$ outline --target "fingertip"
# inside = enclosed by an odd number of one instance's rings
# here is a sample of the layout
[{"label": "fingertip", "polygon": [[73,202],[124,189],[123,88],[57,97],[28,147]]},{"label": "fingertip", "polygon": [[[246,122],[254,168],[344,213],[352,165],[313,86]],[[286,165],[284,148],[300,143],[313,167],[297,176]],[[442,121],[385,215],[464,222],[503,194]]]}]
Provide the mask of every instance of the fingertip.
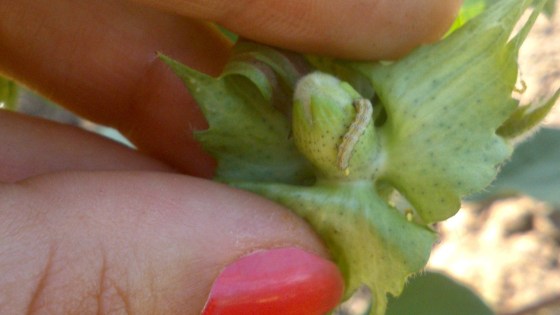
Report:
[{"label": "fingertip", "polygon": [[[370,0],[372,1],[352,2],[320,3],[315,10],[307,9],[318,13],[306,15],[304,19],[297,19],[301,25],[294,21],[292,32],[289,28],[283,27],[278,29],[278,33],[287,37],[279,37],[280,45],[307,53],[313,53],[346,59],[359,60],[392,60],[400,58],[418,46],[436,41],[442,37],[451,25],[460,7],[462,0],[432,0],[392,2],[388,1]],[[273,36],[272,39],[258,38],[265,41],[277,40]]]},{"label": "fingertip", "polygon": [[160,59],[154,59],[147,68],[146,72],[137,85],[135,99],[126,115],[121,118],[116,126],[120,132],[133,142],[140,151],[167,163],[182,173],[204,178],[212,178],[216,167],[216,161],[204,150],[202,146],[195,138],[195,132],[208,129],[208,124],[201,110],[187,89],[176,74]]},{"label": "fingertip", "polygon": [[180,81],[156,56],[157,51],[167,54],[196,69],[214,75],[219,74],[228,58],[231,44],[212,25],[144,7],[127,1],[58,1],[45,2],[28,0],[22,1],[13,0],[0,2],[0,11],[7,14],[2,16],[0,38],[3,46],[0,52],[0,71],[24,84],[77,114],[94,122],[117,128],[128,136],[139,149],[185,173],[205,177],[211,176],[215,163],[194,139],[192,131],[206,128],[204,118]]},{"label": "fingertip", "polygon": [[336,306],[341,298],[344,288],[342,275],[334,263],[314,254],[295,247],[288,247],[257,252],[241,258],[227,266],[220,274],[213,285],[202,315],[227,314],[233,315],[240,314],[285,314],[318,315],[325,314]]},{"label": "fingertip", "polygon": [[[290,310],[297,310],[300,305],[304,311],[298,314],[321,314],[317,310],[328,310],[338,303],[342,290],[341,277],[335,265],[327,259],[327,250],[305,221],[277,205],[257,196],[205,180],[172,174],[145,172],[69,172],[34,177],[13,186],[3,194],[0,190],[0,201],[10,200],[16,207],[4,207],[0,222],[16,220],[29,227],[31,232],[21,229],[32,242],[18,246],[32,246],[39,241],[56,243],[57,255],[53,269],[59,271],[49,275],[48,286],[40,293],[45,306],[60,314],[63,308],[73,313],[89,313],[96,309],[104,311],[125,305],[131,314],[148,309],[164,314],[199,314],[204,307],[213,283],[221,271],[233,265],[232,274],[246,277],[237,284],[250,296],[278,297],[279,301],[265,307],[281,310],[286,306],[281,301],[290,302]],[[240,257],[250,257],[265,252],[263,257],[239,264]],[[72,301],[87,300],[94,303],[75,306]],[[103,300],[89,299],[93,291],[102,296]],[[246,312],[240,314],[287,314],[291,313]],[[70,262],[73,268],[63,268]],[[260,282],[262,286],[251,285]]]},{"label": "fingertip", "polygon": [[221,24],[244,37],[267,44],[305,53],[313,53],[341,58],[365,60],[382,59],[394,59],[400,57],[419,45],[434,41],[440,38],[452,23],[463,0],[441,0],[389,1],[376,0],[362,1],[309,0],[263,1],[241,1],[229,2],[221,0],[205,1],[196,0],[186,1],[169,0],[162,3],[155,4],[153,0],[136,0],[145,2],[195,18],[207,19]]}]

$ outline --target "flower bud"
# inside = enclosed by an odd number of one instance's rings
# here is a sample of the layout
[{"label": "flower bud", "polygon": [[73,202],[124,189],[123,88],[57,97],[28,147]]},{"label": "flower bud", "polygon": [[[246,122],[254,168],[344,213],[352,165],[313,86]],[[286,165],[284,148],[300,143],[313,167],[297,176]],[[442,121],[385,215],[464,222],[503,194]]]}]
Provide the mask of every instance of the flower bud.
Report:
[{"label": "flower bud", "polygon": [[294,93],[293,124],[293,130],[296,146],[314,166],[320,179],[347,179],[351,180],[371,178],[376,173],[376,168],[373,162],[377,156],[378,146],[372,114],[372,106],[369,100],[364,99],[347,83],[341,81],[332,75],[316,72],[303,77],[298,83]]}]

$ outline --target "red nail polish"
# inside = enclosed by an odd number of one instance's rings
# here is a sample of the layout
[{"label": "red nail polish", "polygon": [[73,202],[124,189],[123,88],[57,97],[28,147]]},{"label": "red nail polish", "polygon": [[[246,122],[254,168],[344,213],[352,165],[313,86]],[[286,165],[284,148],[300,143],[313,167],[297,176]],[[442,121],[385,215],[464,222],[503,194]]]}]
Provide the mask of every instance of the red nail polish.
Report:
[{"label": "red nail polish", "polygon": [[262,314],[271,315],[317,315],[324,314],[333,309],[338,303],[342,295],[343,287],[343,279],[335,264],[316,255],[297,248],[283,248],[257,252],[241,258],[226,267],[218,277],[212,288],[202,315],[258,315]]}]

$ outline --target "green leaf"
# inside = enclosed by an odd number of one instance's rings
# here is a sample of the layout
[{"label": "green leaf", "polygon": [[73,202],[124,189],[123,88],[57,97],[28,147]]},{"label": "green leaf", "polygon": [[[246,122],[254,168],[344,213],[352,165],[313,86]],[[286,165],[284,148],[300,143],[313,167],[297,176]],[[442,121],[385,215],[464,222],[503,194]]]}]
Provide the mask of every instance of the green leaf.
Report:
[{"label": "green leaf", "polygon": [[447,36],[455,31],[461,27],[470,20],[478,15],[483,12],[487,5],[487,0],[466,0],[463,4],[457,17],[452,25],[448,31]]},{"label": "green leaf", "polygon": [[[263,64],[273,63],[276,69],[279,62],[268,59],[277,56],[266,47],[256,51],[247,46],[236,49],[237,54],[220,78],[213,78],[190,69],[166,57],[161,56],[183,80],[201,107],[211,128],[197,135],[207,149],[217,157],[219,164],[218,179],[238,187],[253,191],[284,204],[308,221],[323,238],[345,276],[347,296],[364,283],[371,287],[376,298],[374,310],[375,314],[383,314],[387,301],[387,293],[398,295],[409,275],[419,270],[425,265],[436,235],[428,228],[408,221],[404,215],[377,195],[375,184],[371,179],[339,183],[328,180],[317,182],[312,187],[300,186],[315,181],[315,172],[295,147],[286,115],[282,113],[282,106],[274,106],[275,83],[282,80],[287,87],[298,81],[297,72],[292,68],[271,78],[269,73],[263,73]],[[360,96],[347,85],[341,84],[339,88],[355,97]],[[312,175],[311,180],[297,175],[302,169]],[[330,128],[337,122],[334,116],[333,124],[326,124],[323,128]],[[324,105],[328,98],[319,101],[318,106]],[[258,53],[266,53],[266,58]]]},{"label": "green leaf", "polygon": [[390,299],[387,315],[406,315],[410,314],[419,315],[493,315],[494,313],[483,301],[468,288],[461,284],[442,274],[433,272],[426,272],[411,279],[407,284],[401,296],[395,299]]},{"label": "green leaf", "polygon": [[233,32],[226,28],[218,24],[216,24],[216,26],[221,33],[228,39],[232,42],[236,42],[239,38],[239,36]]},{"label": "green leaf", "polygon": [[545,5],[543,9],[543,13],[549,18],[551,18],[555,14],[557,7],[557,0],[548,0]]},{"label": "green leaf", "polygon": [[560,95],[560,88],[551,98],[542,104],[536,106],[532,105],[527,105],[519,107],[497,131],[499,135],[505,138],[513,138],[521,136],[535,128],[544,119],[554,106]]},{"label": "green leaf", "polygon": [[6,78],[0,77],[0,108],[5,108],[11,110],[15,110],[17,105],[18,93],[18,87],[16,83]]},{"label": "green leaf", "polygon": [[[288,67],[289,59],[275,51],[266,50],[258,52],[253,49],[253,44],[242,45],[238,46],[237,60],[231,61],[226,70],[219,78],[214,78],[191,69],[165,56],[160,56],[183,81],[198,103],[209,123],[209,130],[196,132],[196,136],[206,150],[218,159],[217,180],[236,181],[240,180],[289,183],[299,183],[312,182],[314,177],[310,165],[296,149],[291,136],[291,125],[280,108],[285,104],[285,86],[294,85],[297,80],[297,66]],[[263,61],[275,60],[275,66],[283,63],[282,73],[276,73]]]},{"label": "green leaf", "polygon": [[[519,48],[538,14],[538,9],[515,36],[511,37],[512,29],[532,1],[501,0],[439,43],[419,48],[408,56],[391,64],[348,62],[309,56],[306,63],[300,56],[265,46],[241,41],[236,44],[232,58],[221,77],[213,78],[182,65],[166,57],[161,56],[181,78],[199,104],[209,123],[209,130],[197,132],[197,137],[207,150],[217,158],[219,164],[217,178],[232,185],[258,193],[285,205],[307,220],[324,240],[346,278],[346,296],[365,282],[372,290],[374,298],[372,314],[383,315],[386,307],[387,294],[398,295],[409,275],[420,270],[426,262],[435,236],[426,224],[452,216],[459,208],[460,197],[484,188],[494,179],[498,168],[511,154],[512,148],[507,140],[495,133],[516,110],[517,102],[511,98],[518,72],[516,61]],[[308,73],[311,66],[340,76],[352,85],[323,73]],[[400,203],[399,196],[407,199]]]},{"label": "green leaf", "polygon": [[[448,35],[479,14],[483,12],[485,8],[495,2],[495,0],[465,0],[456,19],[448,32]],[[557,4],[557,0],[547,0],[542,8],[542,12],[549,18],[553,16],[555,12]],[[537,7],[540,5],[539,3]]]},{"label": "green leaf", "polygon": [[372,290],[373,301],[372,314],[384,314],[387,302],[387,292],[395,296],[399,295],[408,276],[423,268],[427,261],[433,244],[436,239],[435,233],[426,227],[408,221],[404,215],[390,206],[378,196],[374,184],[369,181],[360,181],[341,185],[327,182],[321,182],[312,187],[303,187],[274,184],[250,183],[235,183],[236,186],[258,193],[287,206],[309,222],[326,243],[344,276],[347,297],[364,283]]},{"label": "green leaf", "polygon": [[482,194],[477,194],[473,199],[478,199],[487,198],[498,195],[512,194],[522,193],[552,204],[560,205],[560,129],[542,128],[532,138],[518,146],[510,162],[503,167],[496,181]]},{"label": "green leaf", "polygon": [[439,43],[419,48],[403,59],[389,65],[355,64],[354,67],[369,77],[387,113],[387,123],[380,129],[387,151],[385,173],[382,178],[393,185],[412,204],[426,223],[447,219],[458,211],[461,197],[483,189],[495,178],[499,165],[509,157],[512,151],[512,146],[495,132],[517,108],[517,102],[510,97],[517,78],[517,57],[519,48],[538,15],[536,10],[517,35],[510,39],[513,28],[531,1],[502,0]]}]

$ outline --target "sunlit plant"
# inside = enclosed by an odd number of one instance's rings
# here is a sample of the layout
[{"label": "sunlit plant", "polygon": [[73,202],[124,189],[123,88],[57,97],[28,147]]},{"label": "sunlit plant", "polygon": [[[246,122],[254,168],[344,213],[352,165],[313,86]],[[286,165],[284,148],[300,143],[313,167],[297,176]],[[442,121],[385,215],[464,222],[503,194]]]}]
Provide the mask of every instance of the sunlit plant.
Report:
[{"label": "sunlit plant", "polygon": [[[345,278],[346,298],[362,285],[368,286],[374,299],[371,314],[385,314],[388,295],[399,296],[409,276],[424,269],[437,235],[430,225],[451,217],[459,210],[461,198],[484,189],[493,181],[501,165],[511,156],[515,139],[537,126],[558,98],[560,91],[542,104],[521,106],[514,98],[518,76],[517,57],[521,46],[546,1],[500,0],[435,44],[423,46],[396,62],[358,62],[298,54],[242,40],[236,44],[233,55],[221,76],[215,78],[196,71],[165,56],[161,56],[182,79],[208,119],[209,128],[196,134],[197,138],[218,161],[216,180],[257,193],[285,205],[307,221],[324,240]],[[535,9],[519,31],[512,35],[514,27],[531,4]]]}]

